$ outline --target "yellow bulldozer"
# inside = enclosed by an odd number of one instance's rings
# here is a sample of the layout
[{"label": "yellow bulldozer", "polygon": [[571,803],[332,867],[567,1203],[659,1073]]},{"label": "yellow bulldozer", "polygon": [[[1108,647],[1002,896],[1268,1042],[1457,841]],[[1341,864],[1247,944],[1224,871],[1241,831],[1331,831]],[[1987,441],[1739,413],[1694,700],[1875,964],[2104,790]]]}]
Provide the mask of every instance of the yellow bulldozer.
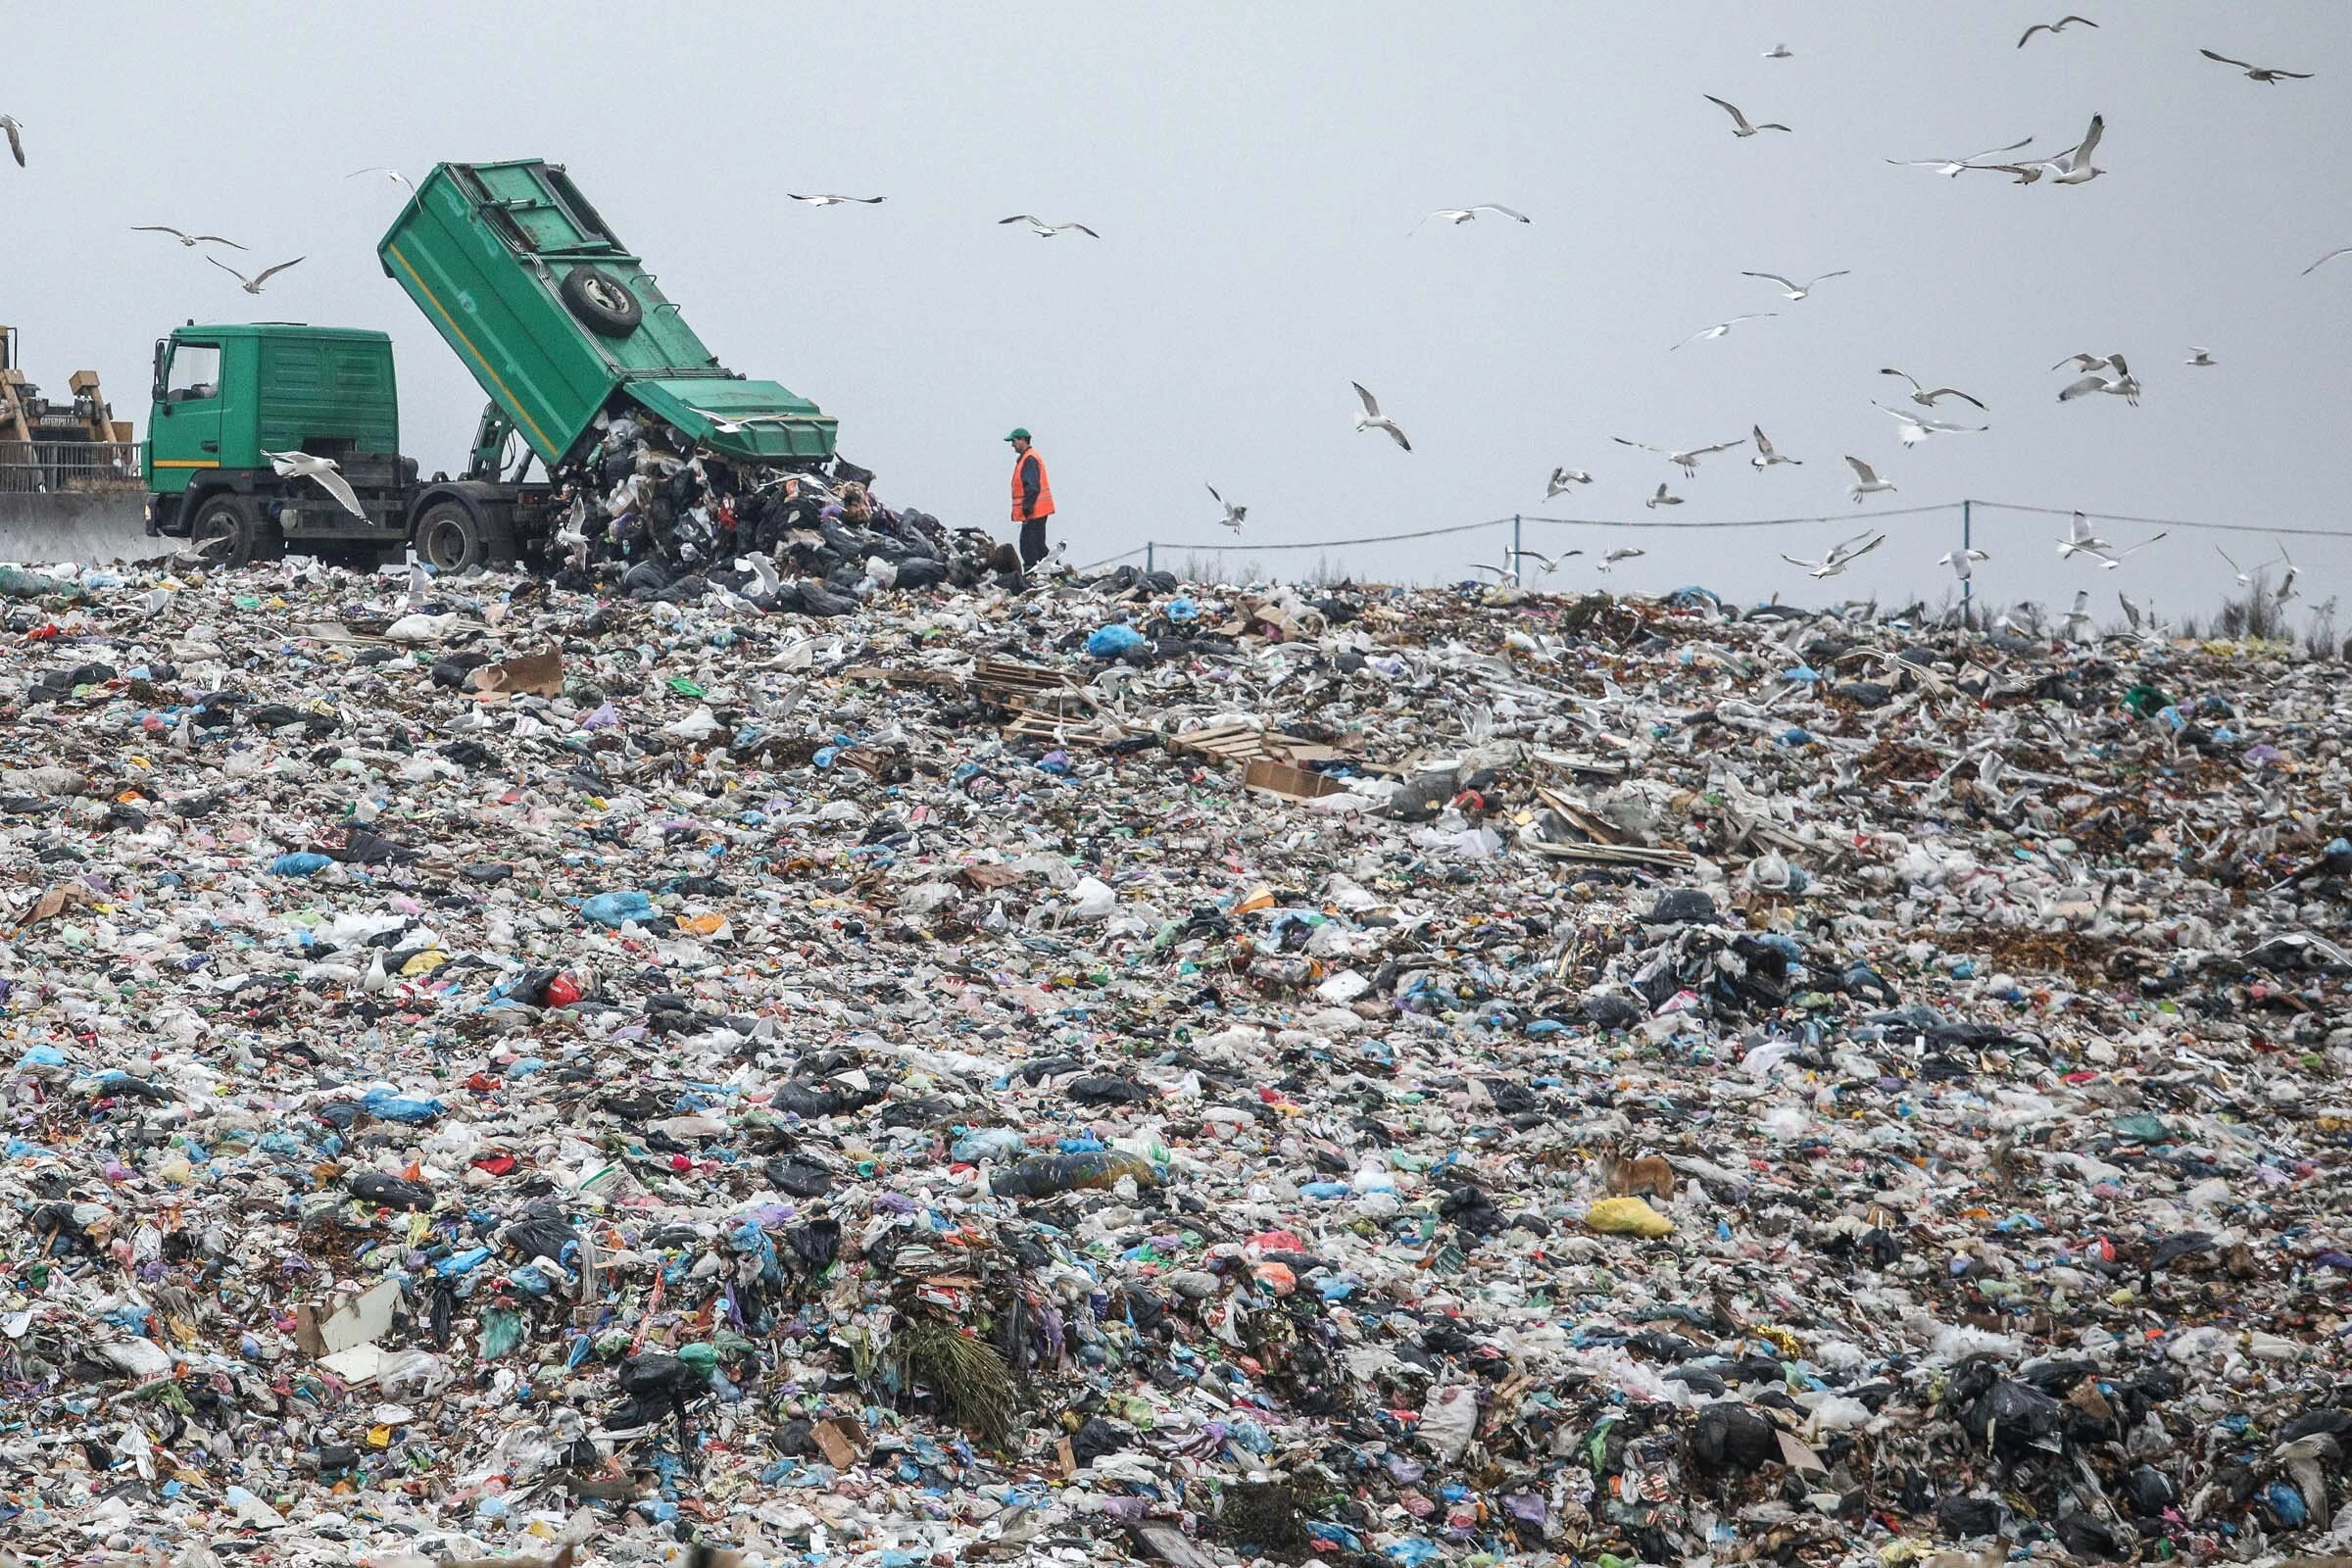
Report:
[{"label": "yellow bulldozer", "polygon": [[20,367],[17,328],[0,324],[0,492],[128,491],[142,486],[132,422],[114,418],[95,370],[76,370],[69,379],[70,401],[46,399]]}]

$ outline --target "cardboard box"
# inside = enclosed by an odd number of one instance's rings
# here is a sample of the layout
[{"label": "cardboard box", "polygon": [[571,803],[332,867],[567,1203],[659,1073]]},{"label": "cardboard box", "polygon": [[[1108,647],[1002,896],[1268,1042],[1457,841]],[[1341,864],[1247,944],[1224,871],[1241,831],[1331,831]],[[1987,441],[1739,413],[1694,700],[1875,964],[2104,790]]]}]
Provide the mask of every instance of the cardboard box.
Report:
[{"label": "cardboard box", "polygon": [[1245,787],[1293,799],[1307,800],[1344,792],[1345,785],[1325,775],[1271,760],[1259,760],[1247,764],[1243,781]]}]

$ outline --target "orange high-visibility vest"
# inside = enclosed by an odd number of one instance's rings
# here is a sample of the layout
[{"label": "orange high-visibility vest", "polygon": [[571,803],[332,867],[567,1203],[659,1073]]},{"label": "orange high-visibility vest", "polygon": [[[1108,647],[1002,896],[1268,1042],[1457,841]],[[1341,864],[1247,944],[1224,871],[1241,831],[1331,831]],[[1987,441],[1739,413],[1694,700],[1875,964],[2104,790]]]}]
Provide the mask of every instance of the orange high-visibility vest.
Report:
[{"label": "orange high-visibility vest", "polygon": [[[1017,456],[1010,483],[1011,520],[1020,521],[1050,516],[1055,510],[1048,472],[1041,457],[1033,450]],[[1024,512],[1023,467],[1033,460],[1037,465],[1039,491],[1033,512]]]}]

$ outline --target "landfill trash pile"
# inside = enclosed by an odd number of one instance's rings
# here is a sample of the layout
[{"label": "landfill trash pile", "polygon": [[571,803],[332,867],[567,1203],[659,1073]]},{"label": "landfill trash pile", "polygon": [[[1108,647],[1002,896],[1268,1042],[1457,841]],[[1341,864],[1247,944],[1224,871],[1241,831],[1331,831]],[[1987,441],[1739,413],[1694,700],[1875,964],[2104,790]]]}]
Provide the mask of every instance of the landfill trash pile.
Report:
[{"label": "landfill trash pile", "polygon": [[0,677],[8,1141],[0,1161],[0,1539],[26,1561],[322,1562],[743,1560],[892,1568],[962,1562],[1867,1562],[2323,1558],[2346,1549],[2348,1188],[2347,705],[2340,666],[2117,639],[2081,647],[1786,610],[1495,592],[1192,588],[1128,569],[1086,583],[905,591],[864,570],[837,608],[797,603],[750,562],[590,595],[523,575],[426,581],[291,563],[252,570],[0,573],[10,662]]}]

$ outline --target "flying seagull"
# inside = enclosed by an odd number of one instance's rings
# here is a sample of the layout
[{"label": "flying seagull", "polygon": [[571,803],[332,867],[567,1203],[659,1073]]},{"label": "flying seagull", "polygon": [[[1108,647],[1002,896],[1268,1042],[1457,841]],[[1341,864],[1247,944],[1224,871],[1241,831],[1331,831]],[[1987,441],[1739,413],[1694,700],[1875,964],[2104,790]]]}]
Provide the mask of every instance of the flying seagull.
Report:
[{"label": "flying seagull", "polygon": [[2200,49],[2200,54],[2209,59],[2235,67],[2245,72],[2250,80],[2272,84],[2281,79],[2308,79],[2313,74],[2287,71],[2282,69],[2258,67],[2243,61],[2222,55],[2210,49]]},{"label": "flying seagull", "polygon": [[2085,135],[2075,147],[2052,158],[2018,164],[1969,165],[1973,169],[2013,173],[2018,184],[2030,184],[2046,176],[2056,184],[2083,184],[2105,172],[2103,169],[2092,166],[2089,161],[2103,133],[2103,115],[2094,113]]},{"label": "flying seagull", "polygon": [[[1555,558],[1523,549],[1515,553],[1521,562],[1533,561],[1541,564],[1543,571],[1547,575],[1556,572],[1560,562],[1584,554],[1580,549],[1572,549]],[[1474,564],[1470,570],[1493,574],[1500,580],[1518,583],[1522,574],[1510,564],[1496,565]]]},{"label": "flying seagull", "polygon": [[265,449],[261,455],[270,460],[275,473],[280,477],[303,477],[313,479],[328,492],[348,513],[364,517],[365,514],[352,487],[340,473],[334,460],[300,451],[271,451]]},{"label": "flying seagull", "polygon": [[1672,463],[1685,468],[1686,472],[1694,474],[1698,459],[1717,452],[1726,451],[1742,444],[1745,438],[1680,451],[1660,448],[1619,437],[1611,437],[1618,443],[1665,456]]},{"label": "flying seagull", "polygon": [[2077,511],[2071,514],[2068,536],[2058,542],[2058,554],[2061,560],[2068,560],[2077,554],[2088,554],[2104,560],[2107,552],[2113,548],[2110,542],[2098,536],[2082,512]]},{"label": "flying seagull", "polygon": [[22,123],[12,117],[0,114],[0,131],[4,131],[12,154],[21,168],[25,167],[25,159],[21,137]]},{"label": "flying seagull", "polygon": [[2207,348],[2191,346],[2190,350],[2191,358],[2183,362],[2185,366],[2200,368],[2211,368],[2218,365]]},{"label": "flying seagull", "polygon": [[1596,569],[1603,574],[1609,573],[1616,564],[1624,561],[1644,556],[1646,551],[1636,547],[1619,547],[1608,550],[1596,564]]},{"label": "flying seagull", "polygon": [[[1670,494],[1666,483],[1661,481],[1655,494],[1644,502],[1645,509],[1654,510],[1661,506],[1677,506],[1683,504],[1683,498]],[[1614,552],[1606,560],[1617,559]],[[1605,563],[1602,569],[1606,569]]]},{"label": "flying seagull", "polygon": [[1206,485],[1204,480],[1205,487],[1224,512],[1221,523],[1239,535],[1248,512],[1248,507],[1225,502],[1213,485]]},{"label": "flying seagull", "polygon": [[2322,266],[2335,259],[2352,253],[2352,246],[2346,246],[2329,251],[2304,270],[2302,275],[2308,275]]},{"label": "flying seagull", "polygon": [[1571,485],[1580,484],[1590,485],[1592,481],[1589,472],[1556,466],[1547,482],[1545,500],[1552,499],[1565,492]]},{"label": "flying seagull", "polygon": [[1892,368],[1883,368],[1880,373],[1903,378],[1911,384],[1910,400],[1920,406],[1934,408],[1941,397],[1949,396],[1957,397],[1983,410],[1986,408],[1979,399],[1956,388],[1946,386],[1928,390],[1914,377],[1904,370]]},{"label": "flying seagull", "polygon": [[1856,473],[1856,481],[1848,487],[1849,494],[1857,505],[1868,495],[1893,491],[1897,488],[1889,481],[1884,479],[1864,461],[1849,455],[1845,460]]},{"label": "flying seagull", "polygon": [[998,220],[1001,226],[1016,223],[1025,223],[1039,237],[1050,238],[1066,231],[1074,231],[1099,239],[1101,235],[1083,223],[1071,222],[1049,224],[1032,215],[1020,214]]},{"label": "flying seagull", "polygon": [[1704,94],[1708,101],[1723,109],[1733,120],[1735,136],[1741,138],[1752,137],[1761,130],[1790,131],[1790,127],[1783,123],[1773,122],[1751,124],[1741,111],[1734,104],[1710,94]]},{"label": "flying seagull", "polygon": [[215,242],[244,251],[249,248],[222,236],[207,234],[190,235],[169,225],[133,225],[131,232],[163,232],[175,237],[184,247],[191,248],[202,242]]},{"label": "flying seagull", "polygon": [[1706,327],[1670,347],[1670,351],[1694,341],[1718,339],[1727,334],[1735,324],[1750,319],[1769,318],[1778,313],[1767,312],[1739,316],[1728,320]]},{"label": "flying seagull", "polygon": [[2286,565],[2286,570],[2278,588],[2272,591],[2273,602],[2282,607],[2294,597],[2294,584],[2299,570],[2281,545],[2281,557]]},{"label": "flying seagull", "polygon": [[2250,574],[2242,568],[2228,554],[2217,545],[2215,550],[2229,565],[2237,584],[2242,587],[2253,587],[2253,580]]},{"label": "flying seagull", "polygon": [[1917,445],[1939,433],[1984,433],[1989,426],[1967,426],[1875,403],[1872,405],[1899,421],[1898,436],[1905,448]]},{"label": "flying seagull", "polygon": [[2161,531],[2136,544],[2119,551],[2093,550],[2085,552],[2092,555],[2100,561],[2102,569],[2112,570],[2118,568],[2126,558],[2167,536],[2168,530]]},{"label": "flying seagull", "polygon": [[1979,151],[1960,159],[1901,160],[1885,160],[1887,164],[1899,167],[1917,167],[1930,168],[1948,177],[1954,177],[1966,169],[1977,167],[1976,160],[1997,154],[2017,151],[2029,145],[2034,139],[2031,136],[2011,143]]},{"label": "flying seagull", "polygon": [[1520,223],[1532,223],[1532,219],[1515,209],[1493,203],[1481,203],[1462,208],[1438,210],[1426,215],[1415,227],[1435,219],[1443,219],[1457,226],[1474,220],[1480,212],[1490,212]]},{"label": "flying seagull", "polygon": [[1741,275],[1773,281],[1781,285],[1786,298],[1791,301],[1799,301],[1808,297],[1810,292],[1819,282],[1838,276],[1848,275],[1849,270],[1839,270],[1819,275],[1801,284],[1795,282],[1784,276],[1766,271],[1742,271]]},{"label": "flying seagull", "polygon": [[883,196],[863,197],[826,193],[800,194],[787,192],[787,199],[814,207],[823,207],[842,204],[879,205],[887,199]]},{"label": "flying seagull", "polygon": [[2095,371],[2115,365],[2116,357],[2112,355],[2101,355],[2084,352],[2073,355],[2053,366],[2052,370],[2060,369],[2071,363],[2079,371]]},{"label": "flying seagull", "polygon": [[2060,390],[2058,399],[2061,403],[2094,393],[2103,393],[2122,396],[2132,406],[2138,406],[2141,385],[2129,370],[2122,353],[2108,356],[2108,364],[2117,373],[2112,377],[2104,377],[2096,373],[2086,374]]},{"label": "flying seagull", "polygon": [[249,278],[232,268],[208,255],[207,261],[237,277],[244,291],[250,294],[259,295],[268,279],[277,273],[297,265],[306,258],[298,257],[288,262],[272,266]]},{"label": "flying seagull", "polygon": [[1782,554],[1781,560],[1807,569],[1809,576],[1820,579],[1842,574],[1853,562],[1885,542],[1886,534],[1864,534],[1835,545],[1824,559],[1818,562]]},{"label": "flying seagull", "polygon": [[373,173],[385,175],[389,180],[402,186],[415,193],[414,182],[394,169],[381,166],[372,166],[352,172],[345,178],[355,178]]},{"label": "flying seagull", "polygon": [[1758,425],[1751,427],[1751,438],[1757,449],[1757,454],[1749,460],[1751,466],[1761,470],[1779,465],[1801,466],[1801,461],[1780,455]]},{"label": "flying seagull", "polygon": [[1937,564],[1948,566],[1960,582],[1968,582],[1973,575],[1972,563],[1989,560],[1988,553],[1969,548],[1948,552],[1937,560]]},{"label": "flying seagull", "polygon": [[2096,29],[2099,24],[2086,18],[2075,15],[2069,15],[2052,24],[2037,24],[2028,27],[2018,41],[2017,47],[2021,49],[2036,33],[2045,31],[2055,35],[2062,32],[2068,25],[2077,24]]},{"label": "flying seagull", "polygon": [[1792,53],[1785,43],[1777,43],[1772,49],[1763,52],[1762,58],[1777,60],[1792,58]]},{"label": "flying seagull", "polygon": [[1374,396],[1359,383],[1350,383],[1361,401],[1365,413],[1356,420],[1354,427],[1358,432],[1368,429],[1377,429],[1387,432],[1406,453],[1412,450],[1408,438],[1394,420],[1382,414]]}]

